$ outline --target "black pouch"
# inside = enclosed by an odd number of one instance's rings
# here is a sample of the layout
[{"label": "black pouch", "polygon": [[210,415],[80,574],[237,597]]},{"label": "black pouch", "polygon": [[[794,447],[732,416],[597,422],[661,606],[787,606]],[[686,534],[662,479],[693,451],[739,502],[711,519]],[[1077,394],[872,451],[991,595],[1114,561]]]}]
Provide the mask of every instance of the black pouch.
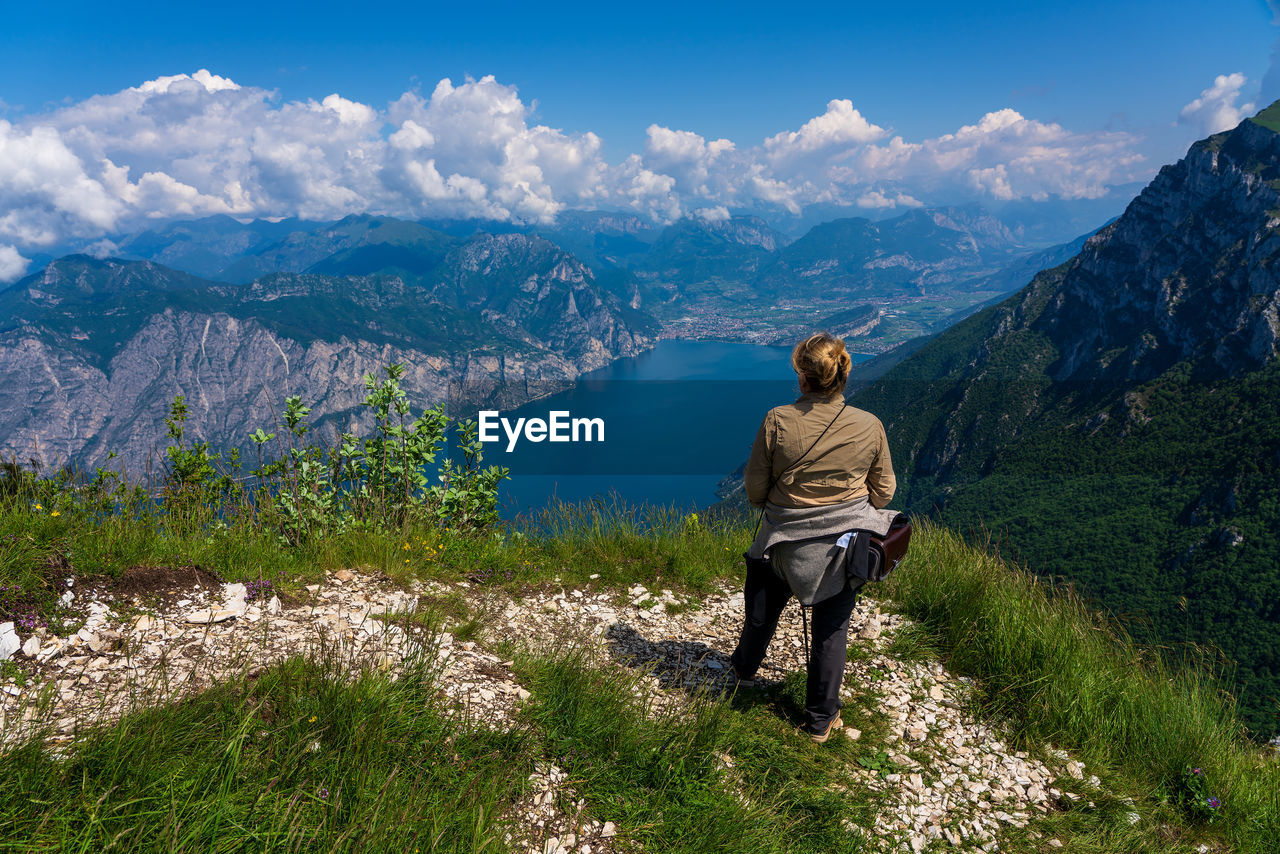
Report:
[{"label": "black pouch", "polygon": [[748,553],[744,551],[743,556],[748,574],[755,573],[764,572],[773,573],[771,560],[767,556],[760,558],[754,558]]}]

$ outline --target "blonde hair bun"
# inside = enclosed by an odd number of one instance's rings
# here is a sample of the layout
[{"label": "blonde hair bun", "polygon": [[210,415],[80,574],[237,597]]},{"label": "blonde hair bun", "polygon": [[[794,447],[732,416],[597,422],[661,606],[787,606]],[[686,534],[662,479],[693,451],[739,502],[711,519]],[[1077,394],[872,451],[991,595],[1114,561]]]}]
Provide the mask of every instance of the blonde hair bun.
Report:
[{"label": "blonde hair bun", "polygon": [[792,365],[796,372],[804,376],[811,391],[829,395],[842,390],[846,384],[852,362],[843,340],[824,332],[813,335],[797,344],[792,353]]}]

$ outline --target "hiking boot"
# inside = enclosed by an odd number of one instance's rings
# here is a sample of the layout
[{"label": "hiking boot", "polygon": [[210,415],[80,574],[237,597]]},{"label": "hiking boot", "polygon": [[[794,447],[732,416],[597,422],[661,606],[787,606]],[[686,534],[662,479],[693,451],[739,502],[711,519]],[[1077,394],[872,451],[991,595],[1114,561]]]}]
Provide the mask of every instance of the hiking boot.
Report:
[{"label": "hiking boot", "polygon": [[841,727],[843,723],[840,713],[838,711],[835,716],[829,723],[826,729],[820,733],[808,733],[810,738],[813,742],[818,744],[825,743],[830,737],[833,732]]},{"label": "hiking boot", "polygon": [[754,675],[750,677],[744,677],[739,674],[736,668],[731,666],[731,686],[739,688],[754,688],[756,684],[756,680]]}]

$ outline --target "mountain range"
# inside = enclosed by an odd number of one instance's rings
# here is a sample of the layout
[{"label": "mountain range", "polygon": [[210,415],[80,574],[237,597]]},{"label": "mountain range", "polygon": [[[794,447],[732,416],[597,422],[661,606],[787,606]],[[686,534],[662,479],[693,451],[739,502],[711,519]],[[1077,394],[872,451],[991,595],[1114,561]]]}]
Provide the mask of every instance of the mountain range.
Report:
[{"label": "mountain range", "polygon": [[0,454],[92,466],[114,451],[134,471],[153,461],[162,442],[164,409],[177,393],[193,402],[192,434],[217,446],[242,446],[254,426],[272,427],[285,395],[300,394],[313,405],[318,425],[335,430],[360,417],[361,376],[395,360],[413,365],[406,387],[422,402],[444,402],[456,413],[482,405],[510,407],[565,389],[583,372],[644,350],[660,337],[732,338],[771,342],[789,339],[817,324],[858,340],[859,349],[873,351],[937,328],[1020,285],[1031,267],[1058,259],[1064,249],[1026,246],[1015,229],[976,207],[913,210],[891,218],[843,217],[788,236],[756,216],[689,217],[661,227],[628,213],[567,210],[553,224],[526,227],[479,221],[412,221],[356,214],[335,222],[242,222],[223,216],[167,224],[116,239],[114,257],[65,256],[0,291]]},{"label": "mountain range", "polygon": [[[650,347],[657,325],[596,285],[591,270],[545,239],[516,233],[414,244],[414,264],[433,252],[434,263],[416,267],[413,276],[369,260],[369,253],[394,253],[400,244],[390,241],[371,246],[338,229],[291,233],[283,239],[302,256],[321,244],[337,250],[318,262],[343,274],[275,272],[241,285],[208,280],[150,262],[67,256],[0,292],[0,431],[6,454],[52,462],[98,463],[115,451],[136,473],[162,444],[166,407],[177,393],[189,398],[193,433],[219,447],[242,447],[255,426],[273,427],[286,395],[299,394],[314,407],[319,427],[361,419],[362,377],[393,361],[413,366],[403,384],[419,403],[446,402],[453,411],[484,405],[510,407],[569,387],[579,374]],[[378,266],[376,274],[348,272]],[[400,223],[378,225],[400,233]]]}]

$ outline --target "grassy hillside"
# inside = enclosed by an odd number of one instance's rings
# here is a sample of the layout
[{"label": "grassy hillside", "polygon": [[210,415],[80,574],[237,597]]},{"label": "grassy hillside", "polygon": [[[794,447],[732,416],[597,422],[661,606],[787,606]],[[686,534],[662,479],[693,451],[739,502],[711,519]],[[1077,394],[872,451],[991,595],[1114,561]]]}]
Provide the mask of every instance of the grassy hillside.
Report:
[{"label": "grassy hillside", "polygon": [[903,483],[903,497],[913,512],[936,514],[957,530],[990,532],[1010,553],[1045,576],[1071,580],[1100,607],[1127,620],[1130,632],[1147,644],[1211,644],[1240,665],[1235,674],[1245,720],[1266,738],[1280,731],[1280,546],[1273,535],[1280,520],[1280,366],[1206,384],[1193,364],[1182,363],[1155,380],[1125,388],[1050,381],[1048,371],[1060,353],[1033,322],[1056,290],[1062,269],[1041,274],[1027,291],[967,320],[925,346],[854,401],[884,418]]}]

